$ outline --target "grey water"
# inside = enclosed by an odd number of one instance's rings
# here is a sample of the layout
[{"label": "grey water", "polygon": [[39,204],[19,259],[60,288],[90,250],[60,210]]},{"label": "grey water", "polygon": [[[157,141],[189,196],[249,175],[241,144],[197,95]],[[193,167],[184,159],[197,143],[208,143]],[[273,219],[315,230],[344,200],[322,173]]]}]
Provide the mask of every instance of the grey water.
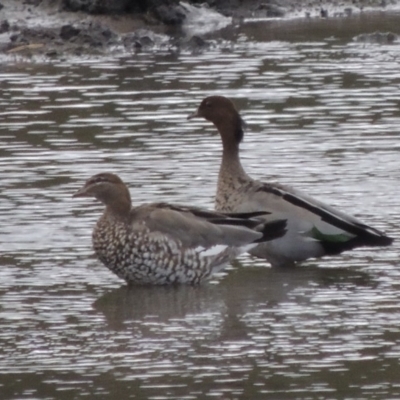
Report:
[{"label": "grey water", "polygon": [[[378,31],[399,33],[400,15],[379,14],[341,20],[288,23],[252,21],[213,34],[218,44],[195,54],[164,50],[92,59],[75,58],[49,62],[27,62],[16,57],[0,66],[0,157],[1,179],[0,222],[0,399],[226,399],[392,399],[400,397],[400,267],[399,263],[400,183],[400,41],[385,43],[352,40],[355,35]],[[212,208],[221,151],[221,143],[211,123],[185,120],[206,95],[219,94],[233,98],[248,126],[242,149],[243,164],[252,177],[288,184],[329,203],[394,237],[397,241],[389,248],[359,249],[334,257],[310,261],[295,270],[274,270],[261,260],[243,256],[208,283],[198,287],[129,288],[95,259],[91,247],[91,230],[103,207],[93,201],[70,198],[89,176],[102,171],[117,172],[129,185],[134,203],[168,201]]]}]

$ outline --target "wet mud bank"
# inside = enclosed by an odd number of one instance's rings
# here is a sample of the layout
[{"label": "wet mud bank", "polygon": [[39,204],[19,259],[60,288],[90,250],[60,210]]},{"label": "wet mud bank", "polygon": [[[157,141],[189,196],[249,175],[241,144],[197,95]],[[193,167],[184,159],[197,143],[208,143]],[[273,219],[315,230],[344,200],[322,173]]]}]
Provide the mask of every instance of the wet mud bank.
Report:
[{"label": "wet mud bank", "polygon": [[[0,0],[0,53],[6,55],[20,55],[26,57],[38,55],[50,58],[61,58],[71,55],[84,56],[101,55],[113,53],[127,53],[135,51],[165,49],[196,51],[208,46],[208,34],[230,25],[243,23],[247,19],[277,19],[291,23],[292,19],[326,20],[337,18],[346,18],[359,14],[377,10],[388,12],[398,9],[400,0],[350,0],[338,1],[320,0],[312,1],[284,0],[216,0],[179,2],[178,0],[142,0],[133,2],[129,0]],[[277,29],[285,29],[281,23]]]}]

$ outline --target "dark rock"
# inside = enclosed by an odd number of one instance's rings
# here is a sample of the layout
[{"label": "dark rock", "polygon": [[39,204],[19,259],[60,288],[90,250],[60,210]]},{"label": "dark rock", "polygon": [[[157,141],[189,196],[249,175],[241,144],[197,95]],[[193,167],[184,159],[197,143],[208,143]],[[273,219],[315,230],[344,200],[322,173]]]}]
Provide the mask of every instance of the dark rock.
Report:
[{"label": "dark rock", "polygon": [[41,0],[26,0],[23,2],[27,5],[30,5],[37,6],[43,1]]},{"label": "dark rock", "polygon": [[0,22],[0,34],[7,32],[10,30],[10,25],[8,21],[9,20],[4,20]]},{"label": "dark rock", "polygon": [[350,7],[348,7],[344,9],[344,11],[347,17],[350,17],[352,15],[353,11],[354,10]]},{"label": "dark rock", "polygon": [[187,43],[188,46],[194,48],[202,48],[208,46],[208,42],[206,41],[202,38],[199,36],[195,35],[190,38],[190,39]]},{"label": "dark rock", "polygon": [[103,38],[107,41],[108,41],[114,37],[115,36],[113,32],[108,28],[103,28],[100,33]]},{"label": "dark rock", "polygon": [[46,52],[46,56],[49,57],[57,57],[59,55],[57,51],[55,49],[51,49],[53,50],[48,50],[50,51]]},{"label": "dark rock", "polygon": [[75,48],[74,51],[73,51],[76,56],[81,56],[85,53],[85,49],[84,48],[80,46],[80,47]]},{"label": "dark rock", "polygon": [[187,42],[182,44],[182,46],[177,46],[183,48],[190,51],[194,54],[199,54],[203,52],[206,49],[210,47],[210,43],[202,38],[202,37],[195,35],[194,34]]},{"label": "dark rock", "polygon": [[91,6],[93,2],[90,0],[63,0],[62,4],[65,9],[71,11],[88,11]]},{"label": "dark rock", "polygon": [[373,32],[375,33],[367,34],[361,34],[354,37],[353,40],[359,42],[383,44],[390,44],[397,40],[398,36],[395,34],[391,32]]},{"label": "dark rock", "polygon": [[130,0],[62,0],[63,8],[70,11],[82,11],[94,14],[100,14],[121,13],[134,11],[138,11],[143,12],[147,10],[147,6],[148,0],[138,0],[134,1]]},{"label": "dark rock", "polygon": [[152,46],[154,45],[154,41],[148,36],[144,36],[140,38],[139,41],[142,47],[143,46],[148,46],[146,47]]},{"label": "dark rock", "polygon": [[61,27],[60,31],[60,35],[61,39],[66,40],[70,40],[71,38],[76,36],[79,35],[79,34],[81,30],[72,26],[73,25],[65,25]]},{"label": "dark rock", "polygon": [[102,27],[100,34],[103,39],[106,40],[106,41],[108,45],[116,44],[119,40],[120,38],[118,34],[117,34],[107,27]]},{"label": "dark rock", "polygon": [[137,32],[131,33],[124,35],[123,42],[124,45],[127,50],[141,50],[141,49],[153,47],[155,45],[155,41],[147,33],[147,31],[138,30]]},{"label": "dark rock", "polygon": [[211,7],[217,7],[220,5],[224,5],[222,1],[218,0],[192,0],[188,2],[190,3],[197,4],[199,5]]},{"label": "dark rock", "polygon": [[21,39],[25,40],[27,42],[47,42],[55,40],[58,36],[56,32],[50,28],[44,28],[37,27],[33,28],[23,28],[20,33]]},{"label": "dark rock", "polygon": [[[179,4],[179,0],[61,0],[64,9],[70,11],[83,11],[88,13],[97,14],[103,13],[106,14],[119,13],[136,12],[147,13],[154,15],[158,21],[168,25],[180,25],[186,17],[185,9]],[[208,0],[208,4],[218,4],[217,0]]]},{"label": "dark rock", "polygon": [[320,13],[321,18],[328,18],[328,11],[325,9],[321,8]]},{"label": "dark rock", "polygon": [[89,23],[86,27],[82,27],[80,32],[76,40],[83,44],[94,47],[103,47],[111,45],[116,44],[118,40],[118,35],[113,32],[109,28],[97,23]]},{"label": "dark rock", "polygon": [[266,12],[266,16],[269,17],[284,17],[285,13],[285,11],[278,6],[274,4],[266,3],[261,3],[258,7],[257,9],[260,10],[265,10]]},{"label": "dark rock", "polygon": [[397,39],[397,35],[394,34],[390,32],[386,34],[387,41],[388,43],[392,43]]},{"label": "dark rock", "polygon": [[80,42],[84,44],[94,48],[97,47],[102,47],[104,43],[102,40],[97,37],[91,35],[86,32],[85,33],[81,35]]},{"label": "dark rock", "polygon": [[176,5],[160,5],[154,9],[154,13],[159,20],[165,24],[170,25],[179,25],[183,22],[186,17],[185,11],[182,6]]},{"label": "dark rock", "polygon": [[142,46],[135,33],[128,33],[123,36],[122,42],[125,47],[126,48],[135,47],[139,48]]},{"label": "dark rock", "polygon": [[14,33],[16,34],[12,34],[10,37],[10,41],[13,42],[18,42],[21,35],[19,34],[21,33]]}]

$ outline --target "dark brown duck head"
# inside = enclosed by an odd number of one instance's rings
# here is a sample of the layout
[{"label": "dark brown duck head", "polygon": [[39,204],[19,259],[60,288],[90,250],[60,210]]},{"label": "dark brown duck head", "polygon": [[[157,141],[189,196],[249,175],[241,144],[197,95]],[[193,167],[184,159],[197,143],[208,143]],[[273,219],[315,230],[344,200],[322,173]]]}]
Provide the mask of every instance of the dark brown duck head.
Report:
[{"label": "dark brown duck head", "polygon": [[217,127],[223,141],[224,149],[233,148],[231,147],[238,149],[238,147],[243,138],[244,132],[243,133],[244,123],[232,101],[225,97],[221,96],[211,96],[204,98],[197,110],[192,114],[188,116],[188,119],[202,117],[211,122]]},{"label": "dark brown duck head", "polygon": [[125,184],[117,175],[110,173],[101,173],[96,175],[95,175],[88,179],[83,187],[73,194],[73,197],[93,197],[102,202],[107,208],[107,210],[119,215],[124,215],[128,214],[131,208],[131,199],[129,191]]}]

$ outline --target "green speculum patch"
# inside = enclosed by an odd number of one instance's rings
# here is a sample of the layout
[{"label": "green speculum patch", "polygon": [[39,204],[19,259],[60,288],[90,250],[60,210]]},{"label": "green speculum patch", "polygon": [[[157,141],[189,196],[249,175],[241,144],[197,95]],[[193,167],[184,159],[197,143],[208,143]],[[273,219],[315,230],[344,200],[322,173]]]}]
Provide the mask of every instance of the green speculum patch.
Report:
[{"label": "green speculum patch", "polygon": [[333,234],[331,235],[322,233],[319,229],[314,226],[310,231],[310,236],[317,240],[327,242],[338,243],[342,243],[347,242],[350,238],[349,236],[343,233],[344,234]]}]

